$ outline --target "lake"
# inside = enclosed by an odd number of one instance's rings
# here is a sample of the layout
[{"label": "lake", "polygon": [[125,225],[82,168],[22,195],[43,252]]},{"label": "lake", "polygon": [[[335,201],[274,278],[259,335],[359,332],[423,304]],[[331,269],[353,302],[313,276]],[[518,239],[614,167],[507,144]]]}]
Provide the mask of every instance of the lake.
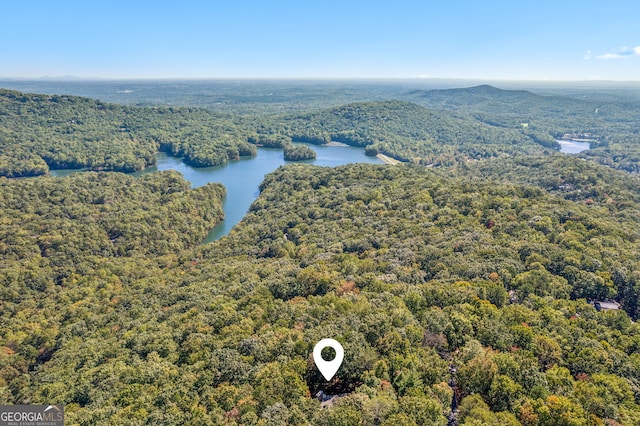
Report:
[{"label": "lake", "polygon": [[[204,242],[212,242],[228,234],[233,227],[244,217],[250,206],[259,194],[259,185],[264,179],[265,175],[279,167],[290,162],[284,160],[282,149],[259,148],[257,156],[229,162],[227,165],[208,168],[195,168],[187,165],[180,159],[161,153],[157,155],[157,164],[143,171],[150,172],[158,170],[178,170],[195,188],[211,182],[222,183],[228,191],[223,203],[225,219],[209,232]],[[302,163],[333,167],[345,164],[363,162],[379,164],[383,162],[375,157],[369,157],[364,154],[364,149],[346,146],[321,146],[304,144],[315,150],[317,154],[317,159],[295,163]]]},{"label": "lake", "polygon": [[[227,191],[223,204],[225,219],[210,231],[204,242],[212,242],[228,234],[231,229],[244,217],[252,203],[259,194],[259,186],[266,174],[285,164],[292,163],[284,160],[283,149],[258,148],[258,152],[256,156],[230,162],[226,165],[208,168],[196,168],[186,165],[181,159],[162,153],[156,155],[157,164],[132,175],[138,176],[156,171],[175,170],[181,173],[191,184],[195,188],[211,182],[222,183]],[[344,146],[322,146],[303,144],[312,148],[317,154],[317,159],[297,162],[302,163],[333,167],[353,163],[364,163],[383,164],[379,158],[365,156],[363,148]],[[50,175],[59,177],[67,176],[75,172],[85,171],[83,168],[76,170],[51,170]]]},{"label": "lake", "polygon": [[568,154],[576,154],[586,150],[590,149],[590,142],[569,141],[567,140],[556,140],[560,145],[560,152]]}]

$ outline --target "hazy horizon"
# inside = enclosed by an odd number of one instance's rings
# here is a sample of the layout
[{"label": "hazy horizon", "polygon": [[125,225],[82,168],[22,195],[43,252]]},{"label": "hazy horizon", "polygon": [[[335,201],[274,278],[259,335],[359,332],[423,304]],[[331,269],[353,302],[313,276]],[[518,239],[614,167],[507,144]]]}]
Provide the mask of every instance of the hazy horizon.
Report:
[{"label": "hazy horizon", "polygon": [[235,77],[231,76],[225,77],[104,77],[94,76],[82,77],[70,75],[58,76],[50,76],[46,75],[36,77],[4,76],[0,75],[0,81],[17,81],[34,82],[41,81],[64,82],[158,82],[166,81],[171,82],[185,81],[190,82],[224,81],[253,82],[263,81],[268,82],[366,82],[439,82],[462,82],[483,84],[502,83],[514,83],[585,84],[596,84],[600,83],[611,84],[640,84],[640,78],[633,80],[595,79],[576,80],[524,79],[498,79],[469,77],[463,78],[441,77],[324,77],[262,77],[258,76],[250,77]]}]

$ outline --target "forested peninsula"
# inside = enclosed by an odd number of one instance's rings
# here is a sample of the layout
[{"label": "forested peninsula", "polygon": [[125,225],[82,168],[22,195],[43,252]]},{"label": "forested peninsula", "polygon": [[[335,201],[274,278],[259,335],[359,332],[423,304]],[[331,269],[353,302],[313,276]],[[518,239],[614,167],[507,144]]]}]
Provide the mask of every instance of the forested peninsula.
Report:
[{"label": "forested peninsula", "polygon": [[154,163],[154,153],[160,151],[183,158],[186,163],[198,167],[221,165],[230,160],[256,154],[255,146],[248,144],[245,132],[227,115],[214,114],[206,110],[190,108],[154,107],[141,108],[108,104],[99,101],[71,96],[43,95],[33,95],[0,89],[0,176],[14,177],[44,175],[51,169],[81,169],[128,172],[138,171]]},{"label": "forested peninsula", "polygon": [[[121,106],[83,98],[0,91],[0,251],[0,404],[64,404],[68,424],[399,425],[637,425],[640,418],[640,325],[640,178],[633,173],[635,106],[629,106],[628,121],[614,128],[611,114],[587,129],[580,113],[549,121],[530,106],[558,102],[560,110],[592,105],[585,101],[483,87],[460,92],[409,92],[396,100],[356,103],[310,112],[250,116],[221,113],[206,108]],[[291,141],[322,143],[339,140],[406,161],[398,166],[357,164],[333,168],[291,163],[268,175],[246,217],[225,238],[200,245],[207,232],[222,219],[223,186],[212,184],[193,189],[178,172],[150,173],[137,178],[117,172],[144,169],[158,149],[206,165],[255,153],[255,144],[290,148]],[[311,353],[316,342],[329,336],[343,344],[346,359],[334,379],[327,383],[315,367]],[[555,133],[592,132],[594,150],[577,157],[555,153]],[[62,179],[45,176],[51,167],[91,169]],[[597,311],[593,300],[619,302],[620,309]],[[530,99],[498,112],[503,99]],[[317,392],[338,396],[322,406]],[[475,110],[473,99],[487,107],[482,114]],[[614,153],[629,148],[624,159]]]}]

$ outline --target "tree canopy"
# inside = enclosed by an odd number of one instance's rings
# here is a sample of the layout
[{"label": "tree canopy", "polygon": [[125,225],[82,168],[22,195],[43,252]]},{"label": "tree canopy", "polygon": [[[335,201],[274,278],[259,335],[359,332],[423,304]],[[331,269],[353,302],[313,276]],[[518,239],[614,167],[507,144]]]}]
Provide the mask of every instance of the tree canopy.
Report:
[{"label": "tree canopy", "polygon": [[[132,176],[117,172],[89,171],[62,178],[39,176],[23,179],[0,178],[0,400],[2,404],[63,404],[69,424],[392,425],[446,425],[452,416],[461,425],[635,425],[640,417],[640,208],[639,177],[586,159],[555,154],[525,129],[481,121],[474,111],[436,111],[401,101],[357,103],[314,112],[252,117],[225,115],[194,108],[117,106],[80,98],[1,92],[0,137],[4,176],[42,174],[68,154],[67,166],[106,169],[130,159],[142,167],[161,148],[202,166],[252,152],[255,143],[302,152],[292,141],[316,143],[339,140],[415,162],[398,166],[355,164],[332,169],[291,163],[267,175],[248,214],[228,235],[213,243],[201,244],[207,232],[222,219],[223,187],[214,183],[194,189],[175,171]],[[316,370],[311,353],[316,342],[328,337],[338,340],[345,349],[344,363],[329,383]],[[526,93],[502,93],[483,86],[465,93],[494,108],[513,96],[536,100]],[[598,312],[590,300],[618,300],[622,309]],[[323,406],[314,395],[336,396]],[[510,121],[508,109],[495,116]],[[458,106],[454,92],[448,108]],[[422,167],[437,161],[441,167]]]}]

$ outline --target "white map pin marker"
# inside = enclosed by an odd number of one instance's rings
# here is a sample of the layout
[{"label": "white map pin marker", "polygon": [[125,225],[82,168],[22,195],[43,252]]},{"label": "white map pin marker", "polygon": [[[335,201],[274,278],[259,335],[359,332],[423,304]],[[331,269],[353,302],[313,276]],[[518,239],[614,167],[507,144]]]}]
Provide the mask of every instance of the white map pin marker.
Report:
[{"label": "white map pin marker", "polygon": [[[333,339],[323,339],[314,346],[313,355],[314,361],[318,369],[327,381],[331,380],[342,364],[344,357],[344,351],[342,345],[337,341]],[[333,348],[336,354],[334,359],[330,361],[325,361],[320,354],[325,347],[329,347]]]}]

